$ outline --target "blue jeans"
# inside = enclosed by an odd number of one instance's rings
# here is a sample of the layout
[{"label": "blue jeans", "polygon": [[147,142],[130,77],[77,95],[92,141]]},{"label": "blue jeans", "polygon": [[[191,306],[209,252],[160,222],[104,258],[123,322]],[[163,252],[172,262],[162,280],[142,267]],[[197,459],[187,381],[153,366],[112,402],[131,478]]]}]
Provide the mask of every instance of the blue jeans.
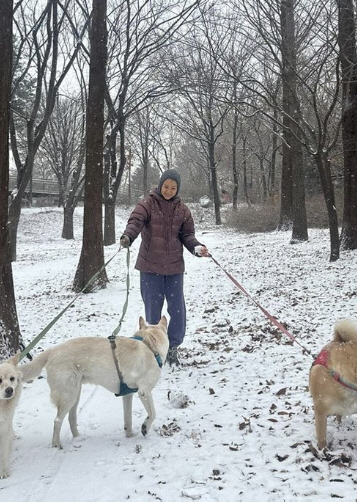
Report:
[{"label": "blue jeans", "polygon": [[167,310],[170,317],[168,328],[168,334],[170,347],[179,346],[183,341],[185,335],[186,325],[186,309],[183,291],[183,274],[168,275],[140,272],[140,280],[141,294],[145,307],[145,311],[146,319],[149,324],[157,324],[161,318],[164,301],[166,298],[167,306]]}]

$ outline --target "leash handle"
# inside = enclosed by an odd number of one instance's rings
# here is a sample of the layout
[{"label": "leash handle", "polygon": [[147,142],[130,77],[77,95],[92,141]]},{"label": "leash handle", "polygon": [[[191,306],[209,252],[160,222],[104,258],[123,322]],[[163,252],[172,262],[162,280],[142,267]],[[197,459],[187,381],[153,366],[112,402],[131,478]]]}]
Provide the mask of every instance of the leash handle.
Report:
[{"label": "leash handle", "polygon": [[239,289],[261,310],[268,319],[294,342],[298,344],[303,350],[303,351],[307,353],[313,357],[310,351],[303,346],[282,324],[263,307],[254,299],[236,279],[220,265],[218,261],[210,253],[209,256],[212,260],[228,277],[235,285]]}]

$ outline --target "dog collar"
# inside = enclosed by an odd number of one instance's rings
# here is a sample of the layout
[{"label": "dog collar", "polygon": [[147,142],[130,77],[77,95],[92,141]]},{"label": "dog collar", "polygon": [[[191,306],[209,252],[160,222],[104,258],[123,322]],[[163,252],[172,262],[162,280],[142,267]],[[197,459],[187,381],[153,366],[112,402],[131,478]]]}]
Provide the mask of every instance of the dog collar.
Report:
[{"label": "dog collar", "polygon": [[163,365],[161,357],[159,353],[154,351],[150,345],[142,338],[144,337],[137,336],[133,336],[132,339],[135,339],[143,342],[153,353],[158,364],[161,369]]}]

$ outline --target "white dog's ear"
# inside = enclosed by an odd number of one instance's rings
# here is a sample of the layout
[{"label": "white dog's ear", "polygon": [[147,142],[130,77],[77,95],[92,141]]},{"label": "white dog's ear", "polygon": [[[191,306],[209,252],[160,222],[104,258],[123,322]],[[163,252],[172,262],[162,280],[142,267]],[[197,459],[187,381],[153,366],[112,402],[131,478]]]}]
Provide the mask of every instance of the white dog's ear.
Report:
[{"label": "white dog's ear", "polygon": [[143,317],[141,316],[140,315],[139,322],[139,329],[144,329],[147,325],[147,324]]},{"label": "white dog's ear", "polygon": [[6,361],[7,363],[12,364],[15,366],[18,364],[20,356],[20,352],[18,352],[18,353],[11,357]]},{"label": "white dog's ear", "polygon": [[160,320],[160,324],[164,325],[166,329],[167,327],[167,320],[166,316],[162,316]]}]

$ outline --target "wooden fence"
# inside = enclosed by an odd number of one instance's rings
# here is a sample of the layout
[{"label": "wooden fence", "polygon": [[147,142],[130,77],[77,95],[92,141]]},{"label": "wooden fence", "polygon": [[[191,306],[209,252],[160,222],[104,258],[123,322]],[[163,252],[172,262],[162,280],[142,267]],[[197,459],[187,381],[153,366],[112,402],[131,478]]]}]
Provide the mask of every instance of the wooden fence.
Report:
[{"label": "wooden fence", "polygon": [[[37,196],[58,196],[58,182],[56,181],[40,179],[32,179],[32,183],[29,183],[26,189],[26,194],[29,194],[31,192],[32,196],[36,197]],[[13,191],[17,186],[17,178],[14,176],[9,176],[9,192]]]}]

